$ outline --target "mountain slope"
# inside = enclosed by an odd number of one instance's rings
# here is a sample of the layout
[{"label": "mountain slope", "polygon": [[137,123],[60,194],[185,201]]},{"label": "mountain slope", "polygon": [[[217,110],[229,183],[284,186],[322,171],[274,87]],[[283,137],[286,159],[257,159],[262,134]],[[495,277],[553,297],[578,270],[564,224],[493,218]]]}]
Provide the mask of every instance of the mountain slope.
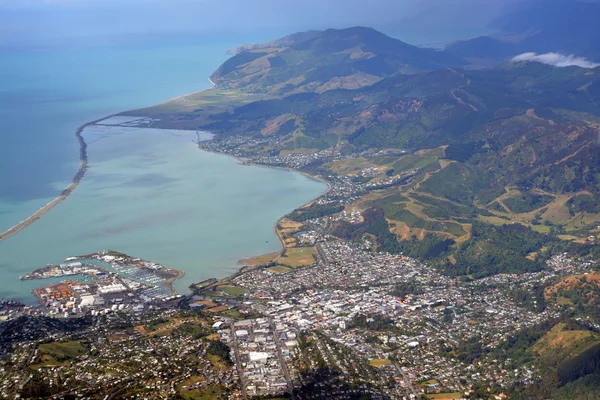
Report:
[{"label": "mountain slope", "polygon": [[257,45],[237,54],[227,61],[211,76],[211,80],[220,88],[234,89],[274,94],[288,94],[306,92],[320,92],[340,88],[355,89],[375,83],[381,79],[398,73],[407,74],[449,66],[459,66],[464,64],[461,60],[449,54],[430,49],[422,49],[389,37],[370,28],[358,27],[340,30],[330,30],[293,35],[273,42],[271,48],[264,45]]},{"label": "mountain slope", "polygon": [[[520,243],[530,240],[530,245],[505,249],[504,230],[493,231],[481,221],[499,223],[520,222],[546,233],[549,229],[540,226],[541,221],[566,227],[571,231],[596,227],[592,223],[600,218],[600,69],[558,68],[538,63],[509,63],[487,71],[462,71],[449,68],[420,74],[394,76],[358,90],[334,90],[323,93],[306,93],[282,98],[255,102],[212,117],[206,128],[230,135],[249,135],[262,138],[269,127],[277,126],[279,120],[289,123],[279,125],[282,129],[268,129],[268,135],[280,139],[280,145],[269,152],[289,151],[296,149],[325,149],[343,143],[346,152],[369,152],[393,148],[411,152],[410,157],[359,159],[364,168],[387,169],[399,174],[413,174],[406,184],[378,191],[377,198],[394,198],[400,189],[405,198],[396,201],[360,201],[355,207],[362,209],[380,206],[400,238],[423,237],[425,231],[458,241],[466,241],[454,254],[454,263],[445,270],[454,275],[469,274],[478,277],[504,272],[532,271],[542,267],[526,257],[548,243],[527,229],[519,233]],[[344,168],[346,161],[337,161],[320,168],[325,175]],[[396,248],[387,241],[388,251]]]}]

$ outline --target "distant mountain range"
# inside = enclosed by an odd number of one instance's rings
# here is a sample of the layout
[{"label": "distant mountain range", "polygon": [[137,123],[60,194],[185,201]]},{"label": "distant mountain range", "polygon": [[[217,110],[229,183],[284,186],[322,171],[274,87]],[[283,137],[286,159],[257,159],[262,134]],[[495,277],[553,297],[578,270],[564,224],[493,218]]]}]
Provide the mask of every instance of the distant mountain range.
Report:
[{"label": "distant mountain range", "polygon": [[497,35],[489,36],[483,36],[472,39],[451,44],[446,47],[446,51],[456,56],[471,59],[489,59],[498,60],[528,52],[546,53],[553,52],[568,54],[584,57],[596,62],[600,61],[600,26],[597,21],[600,17],[600,3],[591,1],[567,0],[528,0],[520,3],[515,7],[492,22],[491,27],[498,31]]}]

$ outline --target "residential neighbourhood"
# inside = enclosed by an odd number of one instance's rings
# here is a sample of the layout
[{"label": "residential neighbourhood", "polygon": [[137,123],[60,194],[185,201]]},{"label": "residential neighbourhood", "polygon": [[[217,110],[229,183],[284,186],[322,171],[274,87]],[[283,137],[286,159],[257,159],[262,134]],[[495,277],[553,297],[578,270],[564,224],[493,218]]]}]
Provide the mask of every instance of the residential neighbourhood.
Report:
[{"label": "residential neighbourhood", "polygon": [[[515,365],[509,360],[480,359],[477,364],[462,361],[445,350],[475,340],[484,348],[498,347],[515,333],[557,317],[558,311],[550,307],[538,311],[517,303],[510,296],[512,288],[525,287],[565,276],[590,272],[597,266],[591,261],[558,255],[549,260],[547,269],[537,273],[517,275],[508,274],[467,282],[441,275],[436,269],[405,256],[370,252],[350,242],[335,240],[319,240],[317,264],[280,274],[259,267],[235,276],[229,283],[245,290],[240,297],[195,297],[182,303],[164,302],[146,305],[143,309],[90,304],[85,323],[67,329],[26,314],[45,314],[38,309],[15,305],[3,311],[4,329],[17,322],[26,329],[3,334],[2,352],[6,355],[0,370],[2,398],[9,398],[36,379],[59,394],[68,392],[92,397],[101,388],[108,393],[130,390],[143,398],[160,398],[178,393],[212,393],[217,398],[248,399],[289,394],[298,399],[323,398],[324,393],[335,393],[336,399],[362,395],[384,399],[414,399],[438,393],[452,393],[455,398],[468,397],[475,386],[488,386],[502,399],[502,389],[517,382],[532,383],[539,372],[527,365]],[[80,272],[84,265],[73,264],[62,272]],[[227,350],[214,350],[212,343],[222,343]],[[91,312],[98,306],[105,312]],[[27,365],[36,367],[28,373]],[[56,274],[56,268],[45,272]]]}]

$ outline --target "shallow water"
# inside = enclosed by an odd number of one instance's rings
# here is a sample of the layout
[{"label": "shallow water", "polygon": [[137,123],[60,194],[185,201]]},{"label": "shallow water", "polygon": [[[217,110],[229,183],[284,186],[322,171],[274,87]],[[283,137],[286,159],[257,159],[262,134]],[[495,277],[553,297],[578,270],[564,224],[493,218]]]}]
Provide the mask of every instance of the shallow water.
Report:
[{"label": "shallow water", "polygon": [[[19,275],[76,254],[94,252],[109,247],[187,271],[186,277],[174,285],[181,291],[194,281],[214,276],[225,276],[235,269],[237,259],[277,250],[279,246],[272,227],[280,216],[318,194],[325,186],[300,175],[285,171],[239,165],[235,159],[200,151],[192,141],[197,135],[147,131],[116,136],[105,127],[95,127],[83,133],[89,145],[89,171],[72,195],[26,229],[0,244],[0,296],[33,301],[30,290],[47,282],[18,280]],[[225,51],[245,41],[263,41],[273,37],[269,35],[263,37],[226,37],[176,38],[171,42],[122,46],[50,47],[31,50],[0,52],[0,231],[4,231],[29,216],[58,195],[70,182],[79,165],[79,146],[74,134],[78,126],[110,114],[150,105],[208,87],[207,77],[227,58]],[[103,122],[122,123],[126,120],[118,118]]]},{"label": "shallow water", "polygon": [[[91,126],[82,131],[88,144],[89,171],[73,194],[28,228],[0,244],[0,269],[5,273],[0,285],[1,296],[22,299],[33,287],[42,286],[42,281],[18,282],[18,276],[49,263],[58,263],[70,256],[86,254],[105,249],[113,249],[182,270],[187,274],[174,284],[177,291],[185,292],[190,284],[211,277],[222,277],[236,271],[238,259],[276,251],[281,247],[272,227],[279,217],[316,197],[326,189],[326,185],[291,171],[242,165],[234,158],[202,151],[194,143],[196,132],[123,127]],[[202,139],[209,139],[211,134],[203,134]]]}]

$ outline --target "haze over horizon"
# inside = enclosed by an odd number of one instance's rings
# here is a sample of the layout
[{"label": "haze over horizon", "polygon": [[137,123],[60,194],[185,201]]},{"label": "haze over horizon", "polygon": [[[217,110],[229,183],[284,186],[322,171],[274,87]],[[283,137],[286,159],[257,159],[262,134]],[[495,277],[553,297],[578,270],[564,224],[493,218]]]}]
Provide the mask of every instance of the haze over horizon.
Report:
[{"label": "haze over horizon", "polygon": [[490,22],[508,6],[522,0],[452,0],[448,1],[434,0],[409,1],[377,0],[368,3],[358,0],[298,1],[258,0],[250,3],[242,0],[204,0],[200,1],[184,0],[127,0],[123,1],[107,0],[36,0],[28,1],[0,0],[0,47],[26,45],[41,45],[88,38],[148,35],[188,34],[251,35],[259,33],[273,35],[286,34],[312,29],[340,28],[359,25],[372,27],[407,41],[433,41],[452,40],[470,37],[485,31]]}]

